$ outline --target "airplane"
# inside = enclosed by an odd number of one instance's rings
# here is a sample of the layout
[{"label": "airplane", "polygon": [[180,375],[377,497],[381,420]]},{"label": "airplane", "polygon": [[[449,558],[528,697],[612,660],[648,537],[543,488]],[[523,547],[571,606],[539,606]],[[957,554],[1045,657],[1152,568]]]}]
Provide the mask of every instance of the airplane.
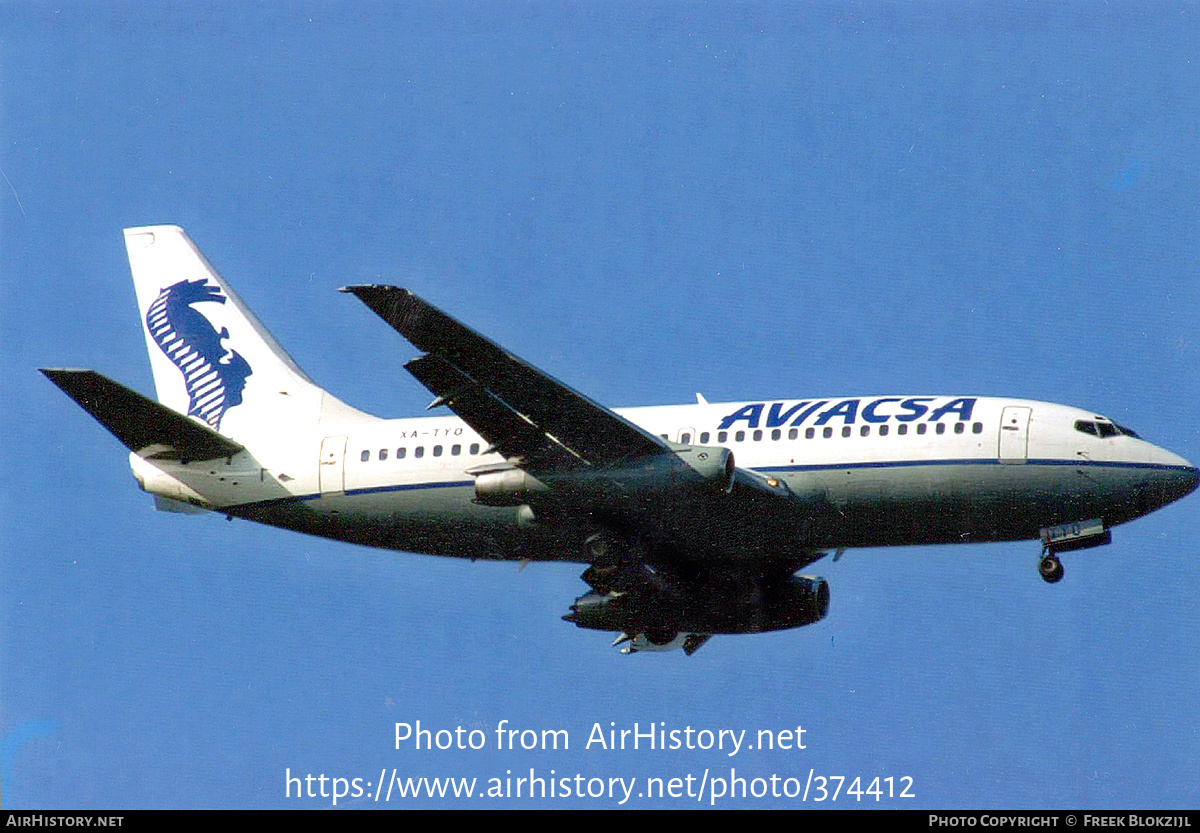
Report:
[{"label": "airplane", "polygon": [[1052,584],[1064,576],[1059,554],[1110,543],[1111,529],[1179,499],[1196,489],[1199,474],[1191,463],[1093,411],[1044,402],[976,396],[883,395],[712,403],[610,409],[544,373],[405,289],[374,284],[344,287],[421,352],[404,366],[451,415],[381,419],[344,404],[309,378],[283,350],[178,226],[126,228],[124,235],[157,394],[157,402],[89,369],[41,370],[129,449],[133,475],[161,511],[216,513],[357,544],[436,555],[505,560],[578,562],[588,588],[562,618],[583,628],[614,632],[623,653],[682,649],[690,656],[713,635],[784,630],[817,622],[829,612],[830,591],[824,578],[797,574],[831,551],[893,545],[1039,540],[1039,575]]}]

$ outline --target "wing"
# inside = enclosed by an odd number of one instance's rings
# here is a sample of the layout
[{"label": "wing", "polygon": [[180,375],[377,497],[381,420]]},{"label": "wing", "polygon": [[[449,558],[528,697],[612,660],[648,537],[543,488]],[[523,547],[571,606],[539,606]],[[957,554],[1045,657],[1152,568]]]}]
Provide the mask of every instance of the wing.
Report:
[{"label": "wing", "polygon": [[[514,464],[536,476],[555,475],[561,483],[581,483],[594,473],[617,478],[631,467],[658,472],[679,463],[681,446],[673,446],[512,354],[403,288],[370,285],[345,287],[425,354],[405,365],[436,397],[430,407],[445,404]],[[745,469],[737,469],[726,489],[695,489],[683,500],[667,499],[658,511],[647,511],[647,503],[639,502],[626,513],[613,508],[623,526],[650,531],[681,551],[702,550],[730,553],[744,562],[778,554],[781,536],[787,539],[800,503],[784,483]],[[788,558],[797,567],[814,559],[811,549]],[[594,514],[600,507],[590,502],[577,508]]]},{"label": "wing", "polygon": [[613,466],[632,458],[670,451],[665,442],[520,359],[403,288],[387,286],[349,286],[341,291],[351,292],[426,355],[407,363],[405,367],[437,397],[430,407],[445,404],[506,457],[532,473]]},{"label": "wing", "polygon": [[405,365],[436,397],[430,407],[446,404],[514,465],[549,483],[564,507],[601,530],[585,539],[593,566],[582,576],[594,590],[577,600],[565,618],[584,628],[620,631],[629,652],[680,647],[691,654],[714,633],[745,633],[806,624],[823,617],[829,600],[823,580],[791,576],[794,571],[824,555],[820,551],[796,546],[795,520],[810,507],[779,480],[745,469],[705,472],[693,458],[732,460],[728,450],[671,445],[525,362],[408,291],[390,286],[345,287],[425,354]]}]

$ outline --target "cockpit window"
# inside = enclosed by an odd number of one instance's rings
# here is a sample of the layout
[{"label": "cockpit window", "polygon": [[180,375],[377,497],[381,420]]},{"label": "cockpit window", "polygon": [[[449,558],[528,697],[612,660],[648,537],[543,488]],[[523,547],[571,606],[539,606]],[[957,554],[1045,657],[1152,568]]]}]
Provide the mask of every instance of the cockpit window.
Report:
[{"label": "cockpit window", "polygon": [[1077,420],[1074,425],[1075,430],[1098,437],[1105,438],[1123,435],[1141,439],[1137,433],[1115,423],[1085,420]]}]

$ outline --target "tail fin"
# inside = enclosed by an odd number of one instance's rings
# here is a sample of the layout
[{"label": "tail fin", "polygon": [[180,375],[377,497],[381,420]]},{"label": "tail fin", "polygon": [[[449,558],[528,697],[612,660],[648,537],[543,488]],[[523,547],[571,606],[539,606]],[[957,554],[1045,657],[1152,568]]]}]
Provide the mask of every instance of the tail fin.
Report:
[{"label": "tail fin", "polygon": [[297,422],[315,424],[325,416],[366,416],[340,403],[309,379],[270,335],[178,226],[152,226],[126,229],[125,239],[158,399],[164,405],[195,418],[224,435],[248,441],[259,435],[278,431],[283,425],[272,425],[278,417],[293,427]]}]

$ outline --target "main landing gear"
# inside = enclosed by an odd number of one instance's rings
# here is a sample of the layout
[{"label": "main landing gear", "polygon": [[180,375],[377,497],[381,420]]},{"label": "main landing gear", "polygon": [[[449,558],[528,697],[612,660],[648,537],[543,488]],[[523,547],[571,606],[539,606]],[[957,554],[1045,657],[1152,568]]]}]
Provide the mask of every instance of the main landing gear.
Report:
[{"label": "main landing gear", "polygon": [[1043,554],[1038,565],[1039,573],[1046,583],[1055,583],[1061,580],[1064,574],[1064,569],[1057,555],[1048,549],[1043,549]]}]

